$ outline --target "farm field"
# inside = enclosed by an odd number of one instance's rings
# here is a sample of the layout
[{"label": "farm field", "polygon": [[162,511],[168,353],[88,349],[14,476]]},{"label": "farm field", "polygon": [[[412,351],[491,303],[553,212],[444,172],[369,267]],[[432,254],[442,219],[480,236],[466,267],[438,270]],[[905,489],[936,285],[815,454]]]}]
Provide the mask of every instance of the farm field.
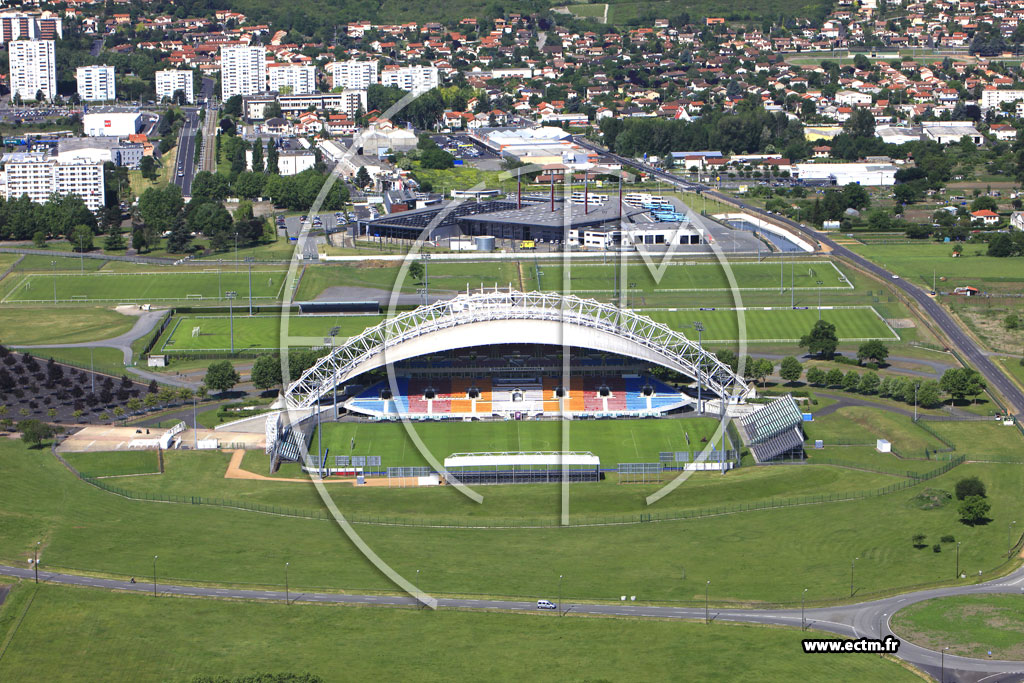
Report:
[{"label": "farm field", "polygon": [[[804,587],[812,586],[808,602],[849,597],[849,558],[858,556],[856,590],[859,594],[949,578],[953,559],[951,553],[918,552],[909,536],[919,531],[931,539],[950,533],[962,542],[960,564],[970,575],[985,578],[1006,558],[1006,521],[1021,518],[1024,508],[1019,492],[1024,483],[1024,471],[1017,465],[963,465],[928,482],[927,487],[952,491],[957,479],[977,474],[988,487],[993,523],[968,528],[959,523],[954,505],[923,511],[911,502],[921,487],[863,500],[738,513],[687,521],[615,526],[536,529],[448,529],[357,525],[357,532],[378,554],[403,574],[420,569],[425,591],[534,596],[549,594],[553,575],[569,573],[564,594],[569,598],[617,599],[625,590],[643,600],[703,601],[704,580],[678,578],[683,567],[688,577],[720,577],[711,601],[797,601]],[[200,505],[180,505],[127,500],[79,481],[43,449],[31,450],[12,440],[0,440],[0,464],[5,474],[7,495],[0,499],[0,561],[21,564],[39,539],[43,539],[43,567],[84,569],[127,576],[152,573],[152,556],[159,555],[161,576],[170,579],[278,586],[285,560],[303,568],[292,577],[297,590],[317,586],[359,591],[388,590],[390,585],[329,522]],[[469,500],[450,497],[450,505],[477,506]],[[557,514],[559,498],[551,498],[551,516]],[[157,477],[139,477],[119,481],[146,482]],[[687,495],[683,485],[673,495]],[[741,502],[722,497],[721,504]]]},{"label": "farm field", "polygon": [[136,319],[111,310],[86,306],[47,308],[44,314],[32,307],[0,307],[0,344],[49,344],[87,342],[115,337],[131,329]]},{"label": "farm field", "polygon": [[[184,316],[172,323],[164,339],[157,347],[159,353],[171,353],[184,351],[227,350],[230,346],[232,319],[228,316]],[[339,342],[380,322],[382,316],[301,316],[293,315],[288,318],[288,332],[290,337],[307,337],[307,345],[320,345],[333,329],[337,328],[336,338]],[[264,315],[249,317],[244,314],[244,306],[239,306],[243,313],[236,313],[233,320],[235,349],[280,349],[281,317]],[[197,336],[191,336],[195,326],[201,329]]]},{"label": "farm field", "polygon": [[[49,585],[16,587],[0,618],[22,607],[34,592],[32,606],[0,664],[0,678],[7,680],[60,680],[70,672],[83,681],[107,679],[115,660],[119,674],[134,681],[186,681],[195,676],[234,677],[267,671],[310,672],[329,682],[372,679],[433,681],[522,679],[563,682],[568,675],[588,680],[612,680],[624,670],[645,681],[663,678],[679,668],[678,651],[671,643],[687,642],[688,676],[742,678],[750,673],[749,659],[736,659],[734,649],[721,647],[721,640],[743,644],[747,657],[757,657],[759,677],[766,680],[913,681],[916,677],[897,663],[876,657],[839,658],[795,656],[806,633],[791,629],[715,623],[715,638],[708,638],[704,623],[629,619],[558,618],[552,614],[490,613],[271,603],[231,602],[117,593]],[[284,646],[270,647],[253,633],[300,633],[305,635]],[[346,656],[344,666],[325,653],[337,647],[340,634],[347,650],[359,656]],[[424,652],[445,652],[444,665],[436,666],[424,659]],[[292,576],[300,578],[306,573],[300,562],[292,561]],[[509,651],[510,642],[532,655],[522,658]]]},{"label": "farm field", "polygon": [[949,654],[971,657],[1020,660],[1024,659],[1024,605],[1018,595],[978,595],[943,597],[914,604],[896,613],[891,626],[897,635],[924,647],[939,651],[948,645]]},{"label": "farm field", "polygon": [[[53,276],[42,274],[25,274],[6,295],[1,303],[22,302],[52,302],[54,298],[63,303],[79,303],[102,302],[110,303],[131,302],[202,301],[207,300],[224,301],[225,292],[237,291],[239,304],[248,298],[248,272],[243,270],[218,272],[215,268],[201,272],[153,272],[73,274],[60,274]],[[284,284],[284,270],[254,270],[252,274],[252,297],[258,300],[277,300]]]}]

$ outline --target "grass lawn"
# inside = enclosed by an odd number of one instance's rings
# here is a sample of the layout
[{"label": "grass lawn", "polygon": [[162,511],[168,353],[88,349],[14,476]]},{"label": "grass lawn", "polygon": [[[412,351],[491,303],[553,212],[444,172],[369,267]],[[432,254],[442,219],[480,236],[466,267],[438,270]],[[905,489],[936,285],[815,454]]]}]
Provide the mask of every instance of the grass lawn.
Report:
[{"label": "grass lawn", "polygon": [[98,371],[113,374],[122,374],[124,370],[123,353],[118,349],[103,347],[91,348],[41,348],[32,350],[33,355],[47,359],[52,357],[57,361],[87,369],[91,367]]},{"label": "grass lawn", "polygon": [[[768,311],[755,309],[744,310],[746,341],[796,342],[814,326],[820,313],[815,309],[793,310],[788,308]],[[704,324],[703,340],[713,343],[740,339],[738,311],[720,309],[711,311],[692,310],[676,311],[639,311],[653,319],[685,333],[687,337],[697,339],[697,334],[691,329],[692,321],[699,320]],[[836,325],[837,336],[841,340],[854,340],[873,339],[892,340],[896,339],[884,322],[870,308],[822,310],[820,318]]]},{"label": "grass lawn", "polygon": [[62,456],[84,476],[99,477],[155,473],[159,472],[158,454],[154,451],[114,451],[106,452],[69,453]]},{"label": "grass lawn", "polygon": [[[231,320],[228,316],[184,316],[172,323],[170,332],[158,348],[160,353],[183,351],[210,350],[226,350],[230,348]],[[339,341],[358,334],[381,321],[382,316],[299,316],[293,315],[288,318],[288,332],[290,337],[308,338],[306,346],[322,344],[324,338],[337,328],[336,335]],[[233,320],[234,332],[234,348],[239,349],[280,349],[281,318],[276,316],[246,316],[243,301],[242,313],[236,313]],[[201,328],[198,336],[191,336],[195,327]]]},{"label": "grass lawn", "polygon": [[988,456],[996,456],[1001,459],[1016,458],[1024,463],[1024,438],[1016,427],[1003,425],[1001,421],[990,420],[982,422],[928,421],[927,426],[940,435],[956,444],[958,452],[969,452],[978,459],[983,460]]},{"label": "grass lawn", "polygon": [[941,442],[913,423],[910,417],[874,408],[847,406],[823,417],[816,417],[813,422],[803,424],[808,439],[823,439],[826,445],[857,444],[874,446],[876,439],[883,438],[889,440],[894,450],[902,455],[913,458],[924,457],[925,448],[933,450],[945,447]]},{"label": "grass lawn", "polygon": [[1017,595],[972,595],[947,597],[920,602],[899,611],[893,616],[892,627],[897,635],[919,645],[937,651],[948,646],[950,654],[971,657],[1016,660],[1024,660],[1024,603]]},{"label": "grass lawn", "polygon": [[[95,273],[83,275],[65,274],[52,278],[42,274],[27,274],[5,297],[4,302],[52,302],[55,281],[57,299],[62,302],[101,302],[214,300],[223,301],[225,292],[237,291],[240,302],[248,296],[248,273],[244,270],[219,272],[213,268],[204,271],[176,272]],[[284,270],[257,270],[252,273],[252,295],[255,300],[278,300],[284,281]]]},{"label": "grass lawn", "polygon": [[131,329],[136,318],[105,309],[82,306],[47,308],[45,314],[32,307],[0,307],[0,342],[7,344],[35,344],[68,343],[94,341],[117,336]]},{"label": "grass lawn", "polygon": [[[850,246],[851,250],[919,285],[931,289],[934,271],[937,287],[944,291],[951,291],[955,286],[972,285],[985,290],[984,282],[1007,283],[1019,283],[1024,281],[1024,276],[1016,259],[985,256],[986,245],[964,244],[963,256],[956,258],[951,257],[952,245],[931,242],[909,245],[880,245]],[[942,276],[947,278],[945,282],[939,281]]]},{"label": "grass lawn", "polygon": [[[391,292],[394,288],[401,267],[389,261],[367,261],[354,264],[311,266],[305,269],[295,299],[300,302],[314,299],[328,287],[341,286],[370,288]],[[472,289],[497,284],[506,288],[510,282],[517,289],[523,289],[518,262],[459,262],[455,263],[429,263],[429,285],[432,293],[465,291],[467,285]],[[400,292],[414,292],[423,284],[407,276],[400,286]]]},{"label": "grass lawn", "polygon": [[889,453],[879,453],[874,446],[838,446],[832,445],[819,450],[811,449],[807,451],[810,463],[834,463],[840,466],[847,466],[853,468],[862,467],[868,470],[893,474],[924,473],[935,469],[942,463],[934,460],[901,458]]},{"label": "grass lawn", "polygon": [[[118,677],[135,681],[186,681],[197,675],[232,678],[270,671],[309,672],[329,681],[380,680],[448,681],[453,680],[619,680],[625,675],[634,680],[665,680],[679,671],[679,643],[686,643],[686,676],[698,679],[821,680],[858,682],[868,680],[913,681],[916,677],[897,663],[877,657],[802,657],[800,640],[808,635],[797,630],[715,622],[713,639],[704,624],[691,622],[522,614],[424,610],[296,604],[233,602],[127,594],[47,585],[21,585],[15,593],[38,591],[0,666],[0,676],[6,680],[108,680],[115,661]],[[256,633],[303,633],[285,646],[266,647],[266,639],[253,637]],[[444,653],[442,663],[429,653]],[[293,562],[293,573],[300,574],[299,562]],[[338,652],[339,637],[345,651]]]},{"label": "grass lawn", "polygon": [[11,253],[0,253],[0,272],[7,270],[11,266],[22,256],[21,254]]},{"label": "grass lawn", "polygon": [[155,180],[144,178],[140,170],[128,170],[128,176],[130,185],[133,196],[140,196],[147,189],[151,187],[161,187],[169,182],[169,173],[173,173],[176,168],[176,162],[179,146],[175,145],[169,154],[165,154],[156,159],[157,163],[157,171]]},{"label": "grass lawn", "polygon": [[[471,524],[476,521],[497,526],[552,525],[558,512],[559,488],[556,484],[485,486],[475,488],[485,498],[482,505],[470,502],[452,488],[419,488],[355,487],[341,482],[329,484],[327,489],[341,510],[354,521],[376,518],[416,523]],[[745,467],[727,474],[697,473],[684,484],[684,495],[672,496],[656,509],[660,512],[705,510],[721,505],[723,501],[759,502],[825,494],[845,494],[878,488],[896,482],[892,477],[830,467]],[[229,456],[222,454],[169,451],[165,453],[165,472],[162,476],[120,481],[116,485],[134,493],[190,496],[256,503],[312,512],[320,509],[319,497],[309,483],[259,481],[223,478]],[[571,489],[571,514],[574,524],[615,515],[627,516],[645,512],[644,498],[659,489],[660,485],[617,485],[613,474],[603,482],[573,485]],[[243,469],[268,476],[268,455],[250,450],[243,462]],[[275,477],[307,479],[296,464],[283,465]]]},{"label": "grass lawn", "polygon": [[[565,597],[617,600],[622,593],[636,594],[640,600],[703,602],[704,577],[716,578],[711,601],[746,600],[799,602],[802,589],[809,586],[808,601],[848,597],[850,557],[859,557],[855,589],[860,593],[948,579],[955,559],[950,552],[919,552],[910,541],[916,531],[930,538],[952,533],[962,543],[960,565],[972,577],[1001,565],[1006,551],[1006,522],[1024,517],[1024,469],[1017,465],[963,465],[927,484],[951,492],[957,479],[977,474],[988,487],[992,524],[967,527],[960,524],[953,505],[922,511],[910,502],[920,487],[866,500],[725,515],[690,521],[617,526],[534,529],[434,529],[357,525],[358,534],[385,560],[406,576],[421,569],[421,584],[426,591],[549,597],[559,573],[566,574]],[[0,471],[4,472],[5,494],[0,500],[0,561],[22,565],[42,538],[42,565],[146,577],[157,554],[164,579],[276,585],[281,583],[284,562],[292,562],[292,586],[298,589],[322,586],[358,591],[390,589],[390,584],[331,523],[199,505],[179,505],[127,500],[92,487],[74,477],[43,449],[28,449],[18,441],[0,439]],[[463,509],[476,504],[435,489]],[[166,476],[122,479],[133,486]],[[687,483],[663,501],[687,495]],[[550,515],[555,515],[561,501],[552,495]]]},{"label": "grass lawn", "polygon": [[17,266],[16,272],[52,272],[55,268],[57,272],[66,271],[79,272],[83,269],[87,271],[96,271],[104,267],[107,261],[94,258],[81,258],[66,256],[54,256],[39,254],[28,254]]}]

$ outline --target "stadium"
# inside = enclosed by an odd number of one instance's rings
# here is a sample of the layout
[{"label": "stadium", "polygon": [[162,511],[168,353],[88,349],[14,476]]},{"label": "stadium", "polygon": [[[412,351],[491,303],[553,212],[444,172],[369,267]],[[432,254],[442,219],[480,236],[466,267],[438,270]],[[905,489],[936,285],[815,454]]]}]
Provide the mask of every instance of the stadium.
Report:
[{"label": "stadium", "polygon": [[[754,451],[758,460],[767,460],[800,448],[803,440],[799,430],[800,414],[790,397],[750,413],[744,403],[755,394],[742,377],[699,344],[666,326],[628,309],[576,296],[496,288],[463,294],[411,310],[385,320],[337,346],[288,386],[283,398],[286,410],[269,415],[265,424],[272,471],[283,461],[302,461],[308,472],[358,474],[354,467],[388,465],[379,461],[354,463],[337,455],[331,467],[324,451],[311,445],[312,434],[324,420],[397,421],[514,421],[616,419],[627,420],[743,414],[747,427],[739,432],[762,445]],[[550,467],[559,459],[550,452],[489,451],[459,454],[439,472],[426,468],[387,468],[387,477],[451,477],[448,464],[459,467],[458,480],[518,483],[561,480],[562,470]],[[572,482],[600,479],[600,469],[591,455],[583,452],[567,459],[576,469],[566,469]],[[723,441],[715,458],[723,470],[739,457],[735,443],[728,449]],[[690,461],[653,453],[655,463],[626,463],[662,469],[661,463]],[[629,473],[648,474],[647,468],[632,468]],[[766,422],[755,417],[765,412]]]}]

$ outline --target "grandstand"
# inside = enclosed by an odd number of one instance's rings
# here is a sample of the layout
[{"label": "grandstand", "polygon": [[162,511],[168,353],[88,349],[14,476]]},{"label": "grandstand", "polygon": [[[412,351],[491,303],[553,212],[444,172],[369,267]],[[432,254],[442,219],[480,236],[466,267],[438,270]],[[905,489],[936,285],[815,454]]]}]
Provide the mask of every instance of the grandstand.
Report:
[{"label": "grandstand", "polygon": [[742,439],[749,448],[756,462],[762,463],[786,457],[803,457],[802,413],[791,395],[787,394],[770,402],[739,419],[738,426]]},{"label": "grandstand", "polygon": [[[387,319],[333,349],[286,389],[285,406],[308,423],[311,415],[341,412],[374,420],[509,420],[553,418],[645,418],[692,410],[698,389],[732,403],[742,403],[750,390],[730,368],[682,334],[627,309],[579,297],[551,293],[486,290],[435,302]],[[286,460],[295,460],[303,436],[274,416],[267,432],[268,451]],[[656,378],[671,375],[673,383]]]}]

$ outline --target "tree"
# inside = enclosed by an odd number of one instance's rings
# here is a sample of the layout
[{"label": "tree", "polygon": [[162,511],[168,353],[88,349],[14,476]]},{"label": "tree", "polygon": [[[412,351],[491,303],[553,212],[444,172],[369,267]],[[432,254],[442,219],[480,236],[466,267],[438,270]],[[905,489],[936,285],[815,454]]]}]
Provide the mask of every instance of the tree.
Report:
[{"label": "tree", "polygon": [[51,438],[54,432],[50,426],[36,419],[29,419],[18,422],[17,429],[21,434],[21,440],[26,444],[34,447],[40,445],[43,440]]},{"label": "tree", "polygon": [[826,386],[838,386],[842,384],[844,378],[843,373],[839,368],[834,368],[829,370],[826,376]]},{"label": "tree", "polygon": [[940,380],[940,388],[944,391],[952,396],[954,400],[963,398],[968,394],[970,376],[965,372],[966,368],[951,368],[946,370]]},{"label": "tree", "polygon": [[746,366],[746,374],[748,379],[752,379],[756,382],[763,382],[774,369],[774,364],[770,360],[762,358],[753,359],[749,357]]},{"label": "tree", "polygon": [[813,366],[807,370],[806,376],[807,382],[813,385],[824,385],[826,381],[827,373],[822,369],[816,366]]},{"label": "tree", "polygon": [[256,173],[262,173],[264,170],[263,145],[261,139],[257,138],[252,145],[252,153],[251,170]]},{"label": "tree", "polygon": [[103,249],[106,251],[119,251],[125,249],[125,244],[123,236],[119,228],[112,226],[110,232],[107,236],[104,241]]},{"label": "tree", "polygon": [[254,386],[261,391],[269,390],[278,386],[282,383],[281,362],[278,357],[271,355],[261,355],[256,359],[251,372],[251,378]]},{"label": "tree", "polygon": [[985,484],[976,476],[970,476],[958,480],[955,485],[955,495],[958,500],[963,500],[970,496],[979,496],[983,498],[987,496],[987,492]]},{"label": "tree", "polygon": [[225,115],[239,117],[242,115],[242,95],[233,95],[226,100],[223,105],[223,112]]},{"label": "tree", "polygon": [[151,187],[145,190],[139,198],[139,213],[148,230],[154,235],[158,235],[172,228],[184,205],[180,188],[171,182],[161,188]]},{"label": "tree", "polygon": [[873,394],[877,392],[880,384],[880,379],[877,373],[869,371],[861,377],[857,390],[859,393],[866,394]]},{"label": "tree", "polygon": [[78,225],[73,228],[71,233],[68,237],[74,251],[81,252],[86,252],[93,249],[93,240],[94,234],[92,228],[86,225]]},{"label": "tree", "polygon": [[919,532],[912,535],[912,542],[914,547],[919,549],[925,547],[924,541],[926,537],[925,534]]},{"label": "tree", "polygon": [[889,352],[887,347],[881,340],[871,340],[861,344],[858,349],[857,353],[857,357],[860,362],[870,361],[881,364],[886,360]]},{"label": "tree", "polygon": [[269,174],[280,175],[278,161],[279,154],[276,145],[272,139],[268,146],[267,154],[266,171]]},{"label": "tree", "polygon": [[991,507],[988,501],[980,496],[974,495],[967,497],[960,502],[958,509],[962,522],[970,526],[984,523],[988,521],[988,517]]},{"label": "tree", "polygon": [[365,166],[360,166],[355,176],[354,181],[357,187],[363,189],[369,185],[371,181],[369,174]]},{"label": "tree", "polygon": [[853,370],[851,370],[843,376],[841,385],[843,390],[851,392],[857,391],[860,383],[860,374]]},{"label": "tree", "polygon": [[410,263],[408,270],[408,275],[412,280],[421,282],[424,276],[425,269],[421,261],[417,260]]},{"label": "tree", "polygon": [[803,373],[803,366],[796,357],[788,356],[781,361],[779,374],[781,378],[789,382],[794,382],[798,381]]},{"label": "tree", "polygon": [[1003,322],[1004,326],[1007,330],[1015,330],[1020,328],[1020,317],[1016,314],[1010,314],[1005,317]]},{"label": "tree", "polygon": [[803,348],[807,348],[808,352],[825,359],[830,359],[834,357],[838,342],[835,325],[825,320],[818,320],[814,325],[810,333],[802,337],[799,344]]},{"label": "tree", "polygon": [[156,163],[152,156],[143,156],[139,163],[139,167],[143,177],[152,180],[156,180],[157,176],[156,171]]},{"label": "tree", "polygon": [[240,376],[228,360],[224,360],[211,363],[203,380],[203,385],[214,392],[220,393],[228,391],[240,381]]},{"label": "tree", "polygon": [[939,405],[942,399],[940,387],[938,382],[934,380],[928,380],[920,385],[918,391],[918,402],[921,406],[928,407],[934,407]]}]

